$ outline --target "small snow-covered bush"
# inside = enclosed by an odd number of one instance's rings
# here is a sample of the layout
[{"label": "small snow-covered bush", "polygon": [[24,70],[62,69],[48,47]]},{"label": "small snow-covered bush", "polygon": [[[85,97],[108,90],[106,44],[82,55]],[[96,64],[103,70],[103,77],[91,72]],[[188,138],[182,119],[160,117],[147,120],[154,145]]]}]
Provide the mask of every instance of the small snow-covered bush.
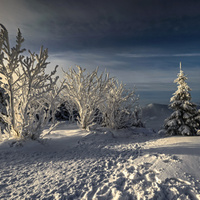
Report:
[{"label": "small snow-covered bush", "polygon": [[102,74],[98,75],[98,68],[92,72],[90,73],[85,74],[86,69],[82,69],[79,65],[78,67],[77,65],[78,71],[75,70],[71,68],[69,72],[65,72],[66,81],[65,84],[66,88],[65,89],[65,95],[66,93],[68,99],[75,103],[79,114],[78,121],[81,127],[81,128],[85,129],[89,127],[90,126],[92,126],[98,116],[97,115],[99,107],[106,99],[106,93],[109,91],[113,84],[113,78],[110,78],[108,73],[104,74],[105,73],[100,73]]},{"label": "small snow-covered bush", "polygon": [[51,74],[46,74],[45,70],[48,64],[47,60],[48,56],[48,50],[41,47],[40,53],[36,54],[29,51],[30,56],[25,57],[21,54],[26,50],[21,48],[24,39],[19,29],[18,31],[16,42],[16,47],[10,48],[8,32],[4,26],[0,24],[1,29],[0,36],[0,73],[5,83],[1,85],[9,96],[9,100],[7,104],[7,115],[0,114],[0,115],[8,125],[7,133],[11,136],[14,136],[20,138],[27,138],[37,139],[40,135],[42,131],[42,127],[49,121],[50,111],[54,110],[55,100],[58,92],[54,90],[55,85],[58,79],[58,77],[53,78],[56,72],[57,65]]},{"label": "small snow-covered bush", "polygon": [[[77,65],[78,71],[71,68],[69,72],[65,72],[66,80],[65,84],[66,88],[64,91],[65,95],[62,95],[69,99],[70,105],[75,104],[79,114],[78,121],[82,129],[94,128],[96,124],[100,124],[107,127],[117,129],[126,128],[132,126],[141,126],[140,116],[138,103],[138,99],[135,94],[135,91],[131,91],[125,90],[123,83],[119,84],[114,78],[110,78],[108,74],[100,73],[102,74],[98,75],[98,68],[92,72],[85,74],[85,70],[78,66]],[[72,108],[75,106],[71,106]]]},{"label": "small snow-covered bush", "polygon": [[65,104],[65,107],[68,112],[68,121],[72,123],[75,122],[75,121],[78,116],[77,107],[75,103],[70,99],[69,98],[66,102],[65,100],[64,106]]},{"label": "small snow-covered bush", "polygon": [[48,117],[50,121],[54,124],[56,123],[56,114],[59,109],[59,106],[63,104],[64,102],[63,98],[61,96],[61,91],[63,90],[64,86],[64,82],[65,81],[61,82],[60,86],[54,85],[52,90],[49,92],[45,94],[46,99],[47,103],[46,102],[47,106],[47,110],[48,114],[49,117]]},{"label": "small snow-covered bush", "polygon": [[75,123],[73,122],[77,121],[77,117],[79,116],[78,113],[76,105],[73,101],[62,96],[62,98],[61,96],[62,102],[58,107],[55,114],[55,118],[58,120],[66,120],[70,122],[68,123]]},{"label": "small snow-covered bush", "polygon": [[103,125],[110,128],[115,129],[127,128],[133,126],[139,126],[142,124],[140,120],[139,114],[139,110],[138,99],[136,95],[134,90],[129,90],[125,89],[125,85],[121,83],[119,84],[118,81],[114,82],[112,87],[106,95],[106,101],[102,104],[101,109],[102,114],[103,112]]}]

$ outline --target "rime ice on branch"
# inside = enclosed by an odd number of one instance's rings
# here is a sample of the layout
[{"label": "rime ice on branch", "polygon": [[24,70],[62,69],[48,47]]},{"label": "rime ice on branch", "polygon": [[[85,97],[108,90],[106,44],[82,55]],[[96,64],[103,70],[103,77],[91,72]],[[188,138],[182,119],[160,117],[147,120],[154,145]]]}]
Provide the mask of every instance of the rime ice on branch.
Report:
[{"label": "rime ice on branch", "polygon": [[181,62],[180,65],[180,71],[178,75],[178,78],[173,81],[178,84],[178,88],[176,92],[172,95],[175,95],[169,100],[172,102],[169,106],[170,108],[174,110],[174,111],[168,119],[166,119],[165,124],[165,129],[168,135],[196,135],[198,129],[200,124],[200,117],[199,113],[196,108],[196,105],[190,101],[191,99],[190,88],[185,81],[188,79],[182,70],[181,66]]},{"label": "rime ice on branch", "polygon": [[10,48],[8,32],[4,26],[0,24],[1,29],[0,36],[0,73],[4,80],[3,88],[5,89],[9,97],[9,101],[7,104],[7,110],[8,116],[1,114],[1,116],[8,125],[7,133],[10,135],[21,138],[29,138],[36,139],[40,136],[43,126],[48,122],[50,114],[49,109],[50,102],[48,96],[53,90],[59,77],[53,78],[54,74],[55,76],[57,65],[51,74],[46,74],[45,70],[48,64],[47,60],[48,56],[48,50],[41,47],[39,55],[34,53],[29,52],[31,56],[25,57],[21,54],[26,50],[21,48],[24,39],[19,29],[16,41],[16,47]]},{"label": "rime ice on branch", "polygon": [[107,99],[106,100],[104,104],[102,104],[103,121],[103,125],[110,128],[115,129],[127,128],[133,126],[142,126],[142,123],[140,119],[139,112],[138,99],[136,95],[135,94],[135,90],[127,90],[125,89],[123,84],[121,83],[119,84],[117,80],[116,82],[113,82],[113,86],[112,87],[107,94],[105,94]]},{"label": "rime ice on branch", "polygon": [[66,80],[65,84],[66,88],[65,93],[72,103],[75,103],[78,111],[79,116],[78,120],[81,128],[85,129],[93,127],[97,124],[100,124],[107,127],[115,129],[126,128],[132,126],[139,126],[142,124],[139,117],[139,111],[140,110],[136,109],[137,103],[137,98],[134,91],[130,91],[125,94],[124,84],[119,84],[114,78],[110,78],[108,74],[100,73],[102,74],[98,75],[98,68],[92,72],[85,74],[85,69],[83,69],[79,66],[77,66],[78,72],[71,68],[69,72],[65,72]]},{"label": "rime ice on branch", "polygon": [[81,128],[85,129],[94,124],[96,119],[97,119],[99,114],[98,109],[99,111],[99,106],[106,100],[106,96],[105,94],[109,91],[112,86],[113,80],[114,82],[113,78],[110,78],[108,73],[104,75],[102,72],[99,76],[98,73],[98,68],[91,73],[85,74],[86,69],[82,69],[79,65],[78,67],[77,65],[78,71],[73,70],[75,69],[70,68],[69,72],[65,72],[66,82],[65,81],[66,90],[66,94],[67,94],[69,99],[70,99],[75,103],[78,110],[79,116],[78,120],[81,127]]}]

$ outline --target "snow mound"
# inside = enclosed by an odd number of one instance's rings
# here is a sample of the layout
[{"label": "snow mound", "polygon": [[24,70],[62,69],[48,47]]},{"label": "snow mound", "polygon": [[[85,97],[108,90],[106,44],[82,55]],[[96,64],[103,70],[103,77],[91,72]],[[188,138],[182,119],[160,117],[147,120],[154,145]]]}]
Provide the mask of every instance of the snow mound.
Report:
[{"label": "snow mound", "polygon": [[200,176],[199,172],[200,160],[200,137],[179,137],[161,138],[157,137],[149,130],[139,128],[116,131],[102,128],[92,132],[88,132],[81,130],[75,125],[66,124],[62,123],[51,134],[45,135],[45,143],[30,142],[24,143],[22,147],[9,147],[9,141],[0,144],[0,199],[75,199],[79,200],[102,199],[158,199],[200,199]]}]

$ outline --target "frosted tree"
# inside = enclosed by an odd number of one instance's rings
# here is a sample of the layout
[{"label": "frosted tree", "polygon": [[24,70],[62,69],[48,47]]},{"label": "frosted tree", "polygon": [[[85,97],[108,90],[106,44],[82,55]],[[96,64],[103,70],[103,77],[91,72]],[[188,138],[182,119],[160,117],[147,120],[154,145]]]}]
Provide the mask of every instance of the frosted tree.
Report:
[{"label": "frosted tree", "polygon": [[98,68],[92,72],[90,73],[85,74],[86,69],[82,69],[79,65],[78,67],[77,65],[78,71],[75,70],[71,68],[69,72],[65,72],[66,82],[66,87],[65,92],[68,96],[68,98],[72,100],[76,105],[79,114],[78,121],[81,127],[81,128],[85,129],[88,128],[94,124],[96,119],[98,118],[98,110],[100,105],[105,101],[106,97],[106,93],[109,91],[113,84],[113,78],[110,78],[108,73],[104,74],[105,73],[100,73],[102,74],[98,75]]},{"label": "frosted tree", "polygon": [[53,123],[54,125],[56,122],[56,116],[55,116],[59,106],[64,103],[64,99],[62,98],[61,93],[64,88],[65,81],[62,81],[59,86],[55,84],[53,84],[53,89],[49,92],[45,94],[46,97],[48,110],[47,110],[49,118],[48,121],[51,120]]},{"label": "frosted tree", "polygon": [[12,126],[12,129],[17,133],[16,125],[16,121],[15,108],[14,101],[16,101],[18,90],[16,83],[22,79],[22,77],[17,75],[18,67],[19,69],[20,60],[23,59],[23,55],[19,55],[26,50],[25,49],[21,49],[21,44],[23,43],[24,39],[21,34],[20,30],[18,30],[18,33],[16,42],[16,46],[11,49],[10,46],[8,37],[8,33],[5,27],[1,24],[0,25],[1,29],[0,36],[0,72],[1,76],[5,79],[5,83],[2,85],[5,90],[9,96],[9,103],[7,109],[9,116],[7,119],[6,116],[1,116],[4,120],[5,122],[9,124],[9,127]]},{"label": "frosted tree", "polygon": [[137,126],[142,124],[140,120],[139,113],[138,99],[136,95],[134,90],[127,90],[125,89],[123,84],[121,82],[120,85],[117,81],[113,83],[113,86],[106,95],[106,100],[104,104],[102,104],[101,112],[103,113],[103,125],[110,128],[115,129],[127,128],[133,126]]},{"label": "frosted tree", "polygon": [[65,107],[68,113],[68,117],[70,117],[68,119],[70,123],[76,122],[74,121],[77,119],[75,119],[77,112],[76,114],[77,110],[77,107],[75,103],[70,99],[68,99],[68,100],[64,102]]},{"label": "frosted tree", "polygon": [[200,123],[199,116],[197,109],[195,104],[191,102],[191,96],[190,92],[191,90],[189,86],[188,86],[186,82],[187,78],[181,68],[181,62],[180,64],[180,72],[178,73],[178,77],[174,82],[178,84],[178,88],[176,92],[172,95],[174,95],[171,99],[170,101],[172,102],[169,106],[170,108],[174,110],[174,111],[168,119],[166,119],[165,124],[165,129],[168,135],[196,135],[197,129],[198,128]]},{"label": "frosted tree", "polygon": [[[8,102],[8,96],[5,91],[3,87],[2,88],[2,84],[5,84],[1,81],[2,79],[0,78],[0,114],[1,112],[4,116],[5,115],[7,114],[6,107],[6,106]],[[0,116],[0,125],[1,129],[0,127],[1,130],[5,129],[6,125],[6,124],[2,118]]]},{"label": "frosted tree", "polygon": [[49,116],[49,112],[47,112],[49,108],[49,100],[50,99],[46,98],[49,93],[53,91],[58,77],[54,78],[52,77],[55,75],[57,66],[55,68],[50,74],[46,74],[45,70],[48,64],[47,60],[48,56],[48,51],[46,48],[44,51],[42,46],[39,54],[32,53],[29,51],[30,56],[25,57],[21,54],[26,50],[21,48],[24,39],[19,29],[16,39],[16,47],[10,48],[8,32],[4,26],[0,24],[1,28],[0,37],[0,73],[5,80],[3,86],[9,97],[7,108],[7,115],[0,114],[1,116],[8,125],[7,133],[12,136],[20,138],[27,138],[37,139],[40,135],[42,131],[42,127],[48,122]]}]

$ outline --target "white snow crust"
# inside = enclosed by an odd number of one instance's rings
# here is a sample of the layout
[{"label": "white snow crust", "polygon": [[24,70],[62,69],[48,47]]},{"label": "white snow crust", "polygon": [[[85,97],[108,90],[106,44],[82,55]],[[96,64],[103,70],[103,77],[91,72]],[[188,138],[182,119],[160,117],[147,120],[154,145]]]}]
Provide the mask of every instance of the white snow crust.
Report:
[{"label": "white snow crust", "polygon": [[170,199],[200,199],[200,137],[163,137],[159,136],[150,130],[142,128],[131,128],[117,131],[100,128],[93,132],[89,132],[79,129],[78,126],[64,122],[59,125],[56,129],[49,134],[44,136],[44,144],[33,141],[24,142],[22,146],[18,146],[10,147],[12,140],[6,140],[0,143],[0,199],[68,199],[84,199],[103,200],[154,199],[159,200]]}]

